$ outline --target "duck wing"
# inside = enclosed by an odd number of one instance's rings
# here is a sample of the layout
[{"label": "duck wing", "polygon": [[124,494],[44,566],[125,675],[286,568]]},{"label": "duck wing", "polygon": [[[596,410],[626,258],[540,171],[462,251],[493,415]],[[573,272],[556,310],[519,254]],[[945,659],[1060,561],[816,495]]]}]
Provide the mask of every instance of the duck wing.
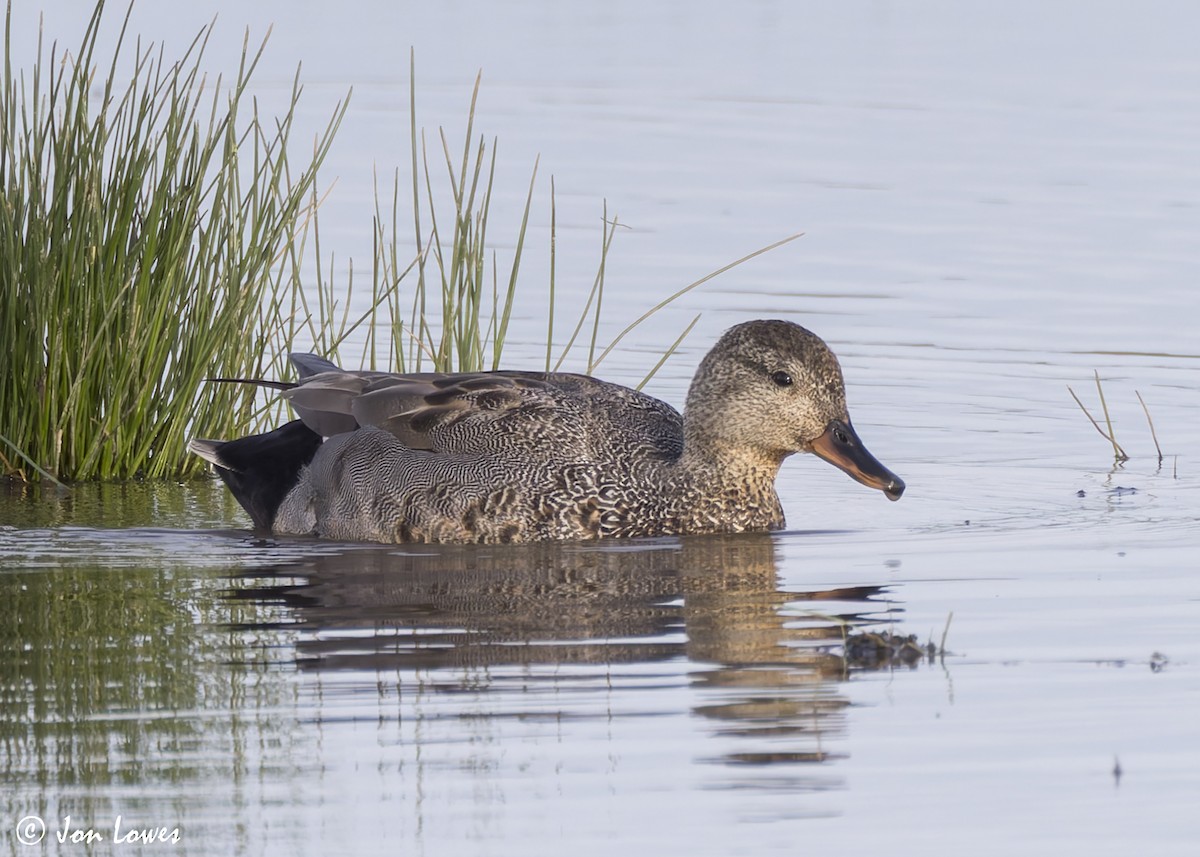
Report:
[{"label": "duck wing", "polygon": [[417,373],[347,372],[317,358],[302,365],[293,357],[301,371],[301,383],[283,393],[305,424],[325,436],[347,432],[363,425],[387,430],[409,448],[455,454],[515,454],[529,461],[550,457],[556,460],[611,460],[617,457],[677,458],[682,449],[682,419],[674,408],[646,394],[583,375],[511,371],[467,373]]}]

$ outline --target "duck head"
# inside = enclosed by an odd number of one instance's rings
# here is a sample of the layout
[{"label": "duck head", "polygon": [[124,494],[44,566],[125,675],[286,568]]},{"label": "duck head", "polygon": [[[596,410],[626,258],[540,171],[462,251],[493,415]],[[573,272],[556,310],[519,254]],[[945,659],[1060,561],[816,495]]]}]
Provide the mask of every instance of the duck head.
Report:
[{"label": "duck head", "polygon": [[789,454],[808,451],[841,469],[857,481],[881,491],[891,500],[897,500],[905,490],[905,483],[870,454],[854,430],[847,410],[843,377],[837,358],[819,337],[797,324],[779,320],[760,320],[740,324],[728,330],[701,363],[689,391],[685,413],[685,456],[701,455],[719,459],[724,466],[751,465],[777,468]]}]

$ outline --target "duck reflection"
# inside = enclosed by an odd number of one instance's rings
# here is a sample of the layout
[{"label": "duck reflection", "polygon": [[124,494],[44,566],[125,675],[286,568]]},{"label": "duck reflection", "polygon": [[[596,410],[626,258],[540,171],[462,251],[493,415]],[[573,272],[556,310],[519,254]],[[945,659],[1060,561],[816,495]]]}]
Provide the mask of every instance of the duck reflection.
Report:
[{"label": "duck reflection", "polygon": [[[893,620],[898,609],[881,586],[805,590],[780,587],[775,538],[769,535],[742,534],[622,542],[533,544],[526,546],[359,547],[307,557],[303,561],[263,571],[231,593],[235,597],[284,607],[278,622],[271,624],[300,632],[295,646],[297,666],[303,670],[414,674],[420,687],[454,691],[457,685],[479,690],[481,670],[500,686],[499,667],[531,669],[572,665],[641,665],[670,663],[692,691],[691,713],[712,723],[717,734],[770,737],[809,735],[840,728],[840,713],[847,703],[837,682],[869,664],[861,656],[868,626]],[[740,749],[721,755],[730,764],[821,760],[828,757],[817,746],[751,752]],[[891,664],[870,645],[876,665]]]}]

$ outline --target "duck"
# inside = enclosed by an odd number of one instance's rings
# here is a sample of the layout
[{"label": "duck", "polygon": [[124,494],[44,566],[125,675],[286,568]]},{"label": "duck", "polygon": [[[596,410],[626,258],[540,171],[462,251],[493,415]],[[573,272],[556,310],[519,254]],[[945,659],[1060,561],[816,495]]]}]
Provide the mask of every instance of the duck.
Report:
[{"label": "duck", "polygon": [[700,362],[688,391],[683,412],[645,393],[583,374],[506,370],[466,373],[347,371],[314,354],[290,354],[298,382],[254,381],[280,390],[298,418],[270,432],[225,441],[193,439],[188,448],[212,465],[260,532],[386,543],[511,543],[768,531],[785,528],[786,520],[775,484],[785,458],[810,452],[894,501],[905,492],[905,483],[867,451],[850,421],[841,366],[827,343],[806,328],[787,320],[753,320],[730,327]]}]

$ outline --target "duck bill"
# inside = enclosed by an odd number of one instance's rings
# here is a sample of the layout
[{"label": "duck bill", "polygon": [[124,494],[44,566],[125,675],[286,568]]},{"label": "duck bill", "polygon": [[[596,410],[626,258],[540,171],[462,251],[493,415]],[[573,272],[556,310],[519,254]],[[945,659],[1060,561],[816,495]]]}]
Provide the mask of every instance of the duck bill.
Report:
[{"label": "duck bill", "polygon": [[812,442],[812,451],[819,457],[845,472],[859,482],[872,488],[883,491],[890,500],[899,500],[905,489],[905,483],[880,463],[865,447],[848,421],[832,420],[822,435]]}]

